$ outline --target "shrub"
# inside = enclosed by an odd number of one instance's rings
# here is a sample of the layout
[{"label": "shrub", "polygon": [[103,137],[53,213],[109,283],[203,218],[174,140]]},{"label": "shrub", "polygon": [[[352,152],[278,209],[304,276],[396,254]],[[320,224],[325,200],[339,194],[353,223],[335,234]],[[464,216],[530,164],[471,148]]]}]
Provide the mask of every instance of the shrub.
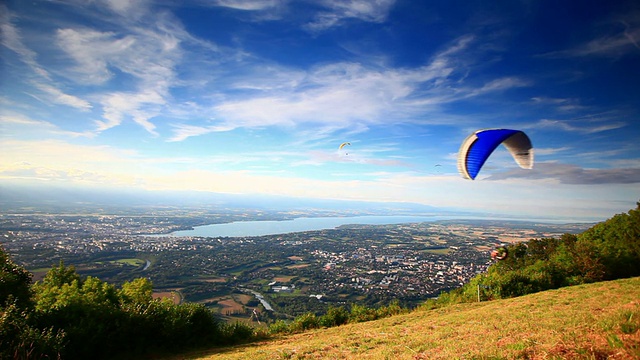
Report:
[{"label": "shrub", "polygon": [[272,334],[280,334],[287,333],[291,332],[291,330],[288,323],[283,320],[276,320],[275,322],[269,325],[269,333]]},{"label": "shrub", "polygon": [[295,318],[293,322],[289,326],[291,332],[299,332],[320,327],[320,323],[318,318],[315,314],[311,313],[306,313]]}]

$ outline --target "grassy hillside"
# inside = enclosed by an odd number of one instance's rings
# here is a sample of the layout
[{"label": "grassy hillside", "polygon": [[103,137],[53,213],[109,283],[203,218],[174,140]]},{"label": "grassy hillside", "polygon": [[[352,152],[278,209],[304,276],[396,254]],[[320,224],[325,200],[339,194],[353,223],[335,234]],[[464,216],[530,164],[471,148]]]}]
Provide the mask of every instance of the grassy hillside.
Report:
[{"label": "grassy hillside", "polygon": [[568,287],[515,298],[477,303],[455,305],[433,310],[419,309],[408,314],[395,316],[380,320],[311,331],[255,343],[180,356],[172,359],[408,359],[594,359],[640,359],[640,277]]}]

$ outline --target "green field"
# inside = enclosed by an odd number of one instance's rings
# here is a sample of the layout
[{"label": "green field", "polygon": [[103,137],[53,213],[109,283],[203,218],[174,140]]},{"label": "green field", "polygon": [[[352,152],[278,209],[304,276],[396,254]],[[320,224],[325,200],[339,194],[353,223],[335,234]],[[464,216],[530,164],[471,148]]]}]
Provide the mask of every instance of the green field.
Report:
[{"label": "green field", "polygon": [[146,262],[146,261],[141,259],[135,258],[124,258],[126,259],[121,259],[112,261],[112,263],[118,263],[127,265],[136,266],[134,267],[143,266]]},{"label": "green field", "polygon": [[452,250],[448,248],[444,248],[442,249],[428,249],[423,251],[426,253],[443,255],[449,254]]}]

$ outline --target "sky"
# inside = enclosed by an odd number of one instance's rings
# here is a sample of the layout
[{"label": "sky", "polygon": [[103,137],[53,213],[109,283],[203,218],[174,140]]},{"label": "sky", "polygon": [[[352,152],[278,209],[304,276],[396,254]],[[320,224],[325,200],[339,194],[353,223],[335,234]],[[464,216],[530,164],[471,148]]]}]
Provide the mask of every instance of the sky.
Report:
[{"label": "sky", "polygon": [[[636,207],[640,195],[640,4],[636,1],[533,1],[293,0],[9,0],[0,4],[0,182],[104,189],[187,190],[232,194],[265,194],[305,198],[416,203],[445,208],[529,217],[603,220]],[[535,161],[532,169],[520,169],[503,146],[495,150],[474,181],[462,178],[457,169],[458,151],[466,136],[486,127],[523,130],[533,142]]]}]

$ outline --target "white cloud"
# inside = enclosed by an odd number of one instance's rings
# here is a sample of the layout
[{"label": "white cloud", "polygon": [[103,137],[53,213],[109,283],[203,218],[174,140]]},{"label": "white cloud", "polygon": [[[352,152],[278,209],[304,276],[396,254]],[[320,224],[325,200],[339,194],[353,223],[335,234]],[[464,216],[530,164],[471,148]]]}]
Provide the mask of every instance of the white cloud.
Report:
[{"label": "white cloud", "polygon": [[72,95],[66,94],[60,90],[53,86],[44,83],[34,82],[34,86],[35,86],[43,92],[47,94],[51,101],[56,103],[70,106],[81,110],[86,111],[90,110],[92,106],[88,101],[84,100]]},{"label": "white cloud", "polygon": [[215,0],[211,2],[216,6],[226,7],[235,9],[240,10],[253,11],[257,11],[266,10],[274,8],[287,1],[279,0]]},{"label": "white cloud", "polygon": [[362,21],[379,23],[385,21],[391,8],[395,4],[396,0],[319,0],[318,3],[329,11],[320,11],[316,16],[313,21],[306,25],[306,28],[311,31],[321,31],[339,25],[346,19],[357,19]]},{"label": "white cloud", "polygon": [[521,178],[526,179],[539,179],[556,181],[563,184],[597,185],[616,184],[640,184],[640,168],[587,169],[574,165],[555,163],[539,163],[531,170],[526,171],[512,170],[493,174],[486,179],[489,180],[497,180]]},{"label": "white cloud", "polygon": [[[140,187],[152,190],[189,190],[247,194],[256,193],[327,199],[378,201],[403,201],[444,207],[486,211],[488,202],[494,212],[519,215],[523,213],[574,218],[590,216],[609,216],[601,206],[597,209],[575,202],[574,198],[585,199],[603,198],[612,201],[628,201],[628,193],[638,185],[624,180],[638,178],[637,170],[590,172],[578,171],[574,168],[551,164],[543,169],[547,176],[536,179],[510,179],[497,180],[497,175],[492,175],[493,182],[486,179],[471,181],[461,179],[457,174],[420,176],[408,172],[396,174],[387,172],[372,173],[358,180],[347,180],[338,174],[326,179],[317,179],[296,175],[290,172],[277,172],[217,170],[215,166],[203,169],[177,170],[168,164],[199,164],[203,161],[181,157],[171,158],[144,158],[133,152],[106,146],[93,146],[75,145],[59,141],[31,141],[10,140],[1,142],[4,156],[0,158],[0,179],[36,179],[65,182],[70,187],[80,183],[102,186]],[[611,186],[602,186],[604,179],[617,179],[620,185],[612,191]],[[578,179],[580,185],[556,179]],[[513,203],[514,198],[518,198],[518,204]]]},{"label": "white cloud", "polygon": [[523,87],[532,85],[530,81],[515,77],[506,77],[493,80],[488,83],[484,85],[479,89],[473,92],[474,95],[484,93],[504,90],[519,87]]},{"label": "white cloud", "polygon": [[148,0],[105,0],[107,7],[112,11],[116,13],[121,16],[128,17],[138,18],[144,15],[148,15]]},{"label": "white cloud", "polygon": [[610,120],[592,121],[586,121],[583,119],[576,126],[574,121],[570,120],[560,120],[542,119],[535,125],[538,127],[563,129],[561,130],[572,132],[578,132],[588,134],[602,132],[616,129],[624,127],[628,124],[618,121],[610,122]]},{"label": "white cloud", "polygon": [[[637,52],[640,48],[640,15],[636,12],[634,13],[626,14],[610,23],[607,29],[616,29],[615,32],[601,35],[577,46],[564,50],[544,54],[543,56],[552,58],[600,56],[605,57],[618,58],[632,52]],[[624,28],[622,30],[620,24]]]},{"label": "white cloud", "polygon": [[9,138],[25,136],[31,136],[34,134],[42,134],[46,137],[53,135],[62,135],[68,137],[91,137],[94,135],[90,132],[81,132],[64,130],[55,125],[50,122],[41,120],[36,120],[22,114],[5,111],[0,112],[0,135]]},{"label": "white cloud", "polygon": [[[156,125],[152,123],[152,119],[159,114],[170,99],[169,91],[176,81],[175,68],[181,59],[183,52],[180,46],[182,39],[190,39],[179,24],[174,23],[172,18],[166,14],[160,13],[154,17],[154,23],[143,28],[126,21],[119,22],[123,27],[119,33],[107,32],[85,29],[66,28],[57,30],[57,40],[60,47],[76,64],[70,69],[75,81],[105,86],[109,80],[118,76],[119,83],[133,80],[134,89],[128,88],[122,91],[111,91],[105,94],[95,94],[103,109],[103,119],[96,121],[98,132],[120,125],[126,119],[130,118],[150,133],[156,135]],[[124,10],[128,3],[113,2],[112,5]]]},{"label": "white cloud", "polygon": [[591,40],[587,43],[574,48],[550,54],[548,56],[563,57],[576,57],[595,56],[618,57],[632,50],[638,50],[638,44],[636,39],[640,38],[640,29],[627,29],[624,32],[609,36],[605,36]]},{"label": "white cloud", "polygon": [[497,79],[488,83],[478,89],[459,87],[459,72],[467,70],[458,68],[459,59],[473,42],[474,37],[466,36],[458,39],[447,48],[434,56],[431,62],[421,67],[410,69],[397,69],[342,62],[318,66],[307,71],[268,68],[263,74],[252,72],[240,79],[235,79],[228,86],[229,90],[238,90],[236,96],[220,95],[212,106],[210,116],[216,120],[215,126],[197,128],[176,126],[176,133],[171,140],[176,141],[215,131],[225,131],[235,128],[259,128],[269,126],[293,127],[304,124],[312,124],[325,130],[364,128],[369,124],[389,124],[393,122],[412,122],[419,115],[422,123],[449,123],[444,117],[433,116],[428,120],[423,116],[425,112],[434,111],[444,104],[488,93],[528,85],[526,81],[513,77]]},{"label": "white cloud", "polygon": [[97,131],[103,131],[116,126],[120,124],[125,116],[129,116],[146,130],[152,134],[157,135],[155,131],[155,125],[149,121],[153,117],[159,113],[159,106],[163,105],[165,101],[162,95],[150,89],[150,91],[134,93],[114,93],[103,96],[101,103],[104,110],[103,118],[107,121],[96,120],[98,127]]},{"label": "white cloud", "polygon": [[220,132],[233,130],[233,127],[217,126],[195,126],[184,124],[175,124],[174,127],[174,135],[168,140],[172,142],[181,141],[193,136],[198,136],[203,135],[214,132]]},{"label": "white cloud", "polygon": [[[20,60],[24,63],[35,73],[37,80],[30,81],[34,86],[47,95],[48,100],[54,103],[70,106],[83,110],[89,110],[91,107],[90,103],[76,96],[65,93],[57,87],[52,84],[52,77],[48,71],[37,62],[37,53],[26,46],[23,42],[19,30],[15,27],[11,21],[11,14],[5,6],[0,6],[0,28],[2,31],[1,41],[4,46],[18,54]],[[25,74],[27,78],[34,77]]]},{"label": "white cloud", "polygon": [[112,72],[108,70],[108,63],[119,56],[123,52],[132,47],[135,39],[129,36],[117,38],[115,33],[109,32],[102,32],[89,29],[59,29],[56,34],[56,38],[60,48],[64,51],[76,62],[76,66],[72,70],[77,77],[73,79],[80,83],[101,84],[107,81],[113,76]]},{"label": "white cloud", "polygon": [[583,111],[588,109],[588,107],[580,104],[579,99],[573,98],[556,98],[541,96],[531,98],[533,103],[545,106],[552,106],[557,110],[563,112],[570,112]]},{"label": "white cloud", "polygon": [[29,66],[35,73],[47,79],[50,79],[49,73],[39,65],[36,59],[37,58],[37,54],[26,46],[23,44],[19,30],[11,23],[12,15],[6,7],[5,5],[0,5],[0,27],[1,33],[0,40],[3,46],[4,46],[18,54],[23,62]]},{"label": "white cloud", "polygon": [[2,142],[2,151],[8,156],[0,158],[0,178],[26,177],[31,172],[37,179],[52,180],[65,180],[71,183],[80,182],[90,182],[105,185],[132,185],[136,183],[139,176],[146,171],[153,171],[138,160],[134,153],[106,146],[95,146],[77,145],[55,140],[27,141],[13,139]]},{"label": "white cloud", "polygon": [[553,155],[564,152],[572,149],[568,147],[561,147],[559,148],[535,148],[535,155],[538,156],[542,156]]}]

